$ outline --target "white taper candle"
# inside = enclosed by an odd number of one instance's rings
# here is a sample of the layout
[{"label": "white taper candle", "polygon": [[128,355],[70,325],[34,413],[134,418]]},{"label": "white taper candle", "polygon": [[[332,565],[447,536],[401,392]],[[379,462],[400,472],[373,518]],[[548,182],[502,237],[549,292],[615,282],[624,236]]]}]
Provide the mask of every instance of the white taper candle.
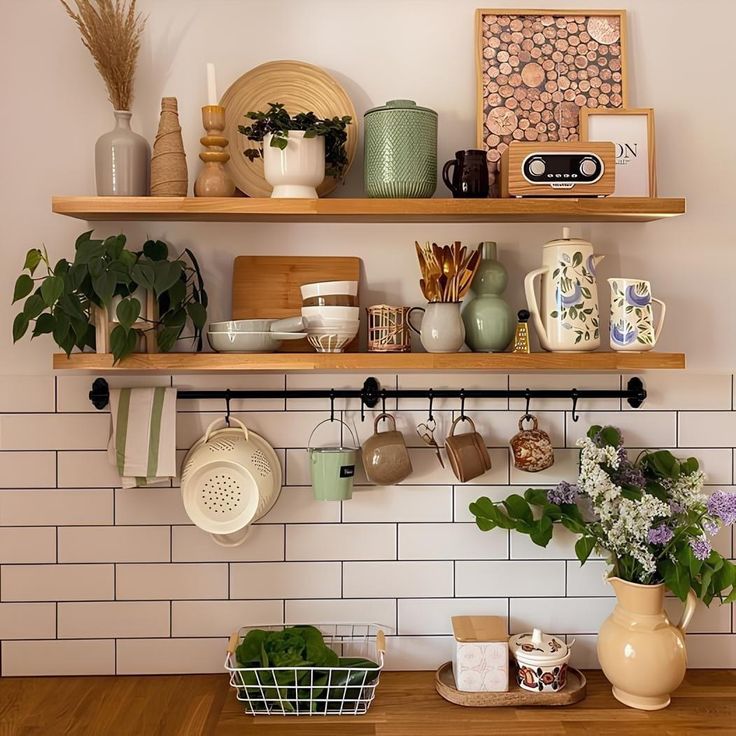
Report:
[{"label": "white taper candle", "polygon": [[208,98],[208,105],[217,105],[218,102],[216,86],[215,67],[213,63],[207,63],[207,76]]}]

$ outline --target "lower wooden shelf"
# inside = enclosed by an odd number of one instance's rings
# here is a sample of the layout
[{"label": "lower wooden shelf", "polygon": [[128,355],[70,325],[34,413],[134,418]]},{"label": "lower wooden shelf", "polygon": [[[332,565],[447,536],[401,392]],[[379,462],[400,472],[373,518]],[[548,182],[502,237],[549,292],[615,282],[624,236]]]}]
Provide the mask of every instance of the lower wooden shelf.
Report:
[{"label": "lower wooden shelf", "polygon": [[63,354],[54,354],[53,366],[55,370],[180,373],[269,371],[286,372],[314,371],[397,372],[453,371],[522,372],[546,371],[579,372],[595,371],[614,372],[685,368],[685,355],[681,353],[659,353],[593,352],[589,353],[541,353],[523,354],[501,353],[492,354],[476,353],[429,354],[425,353],[390,354],[386,353],[342,353],[338,354],[294,353],[243,354],[187,353],[133,354],[114,366],[111,354],[74,353],[69,357]]}]

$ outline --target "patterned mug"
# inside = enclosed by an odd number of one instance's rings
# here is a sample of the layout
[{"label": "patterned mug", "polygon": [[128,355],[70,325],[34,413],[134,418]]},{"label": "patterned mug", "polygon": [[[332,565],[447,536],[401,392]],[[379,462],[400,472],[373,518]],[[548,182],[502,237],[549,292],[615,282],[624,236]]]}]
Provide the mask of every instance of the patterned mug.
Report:
[{"label": "patterned mug", "polygon": [[[615,351],[641,352],[651,350],[659,339],[666,312],[665,303],[651,296],[651,285],[647,280],[620,278],[608,278],[611,291],[610,324],[610,348]],[[661,314],[655,326],[652,305],[653,301],[661,306]]]}]

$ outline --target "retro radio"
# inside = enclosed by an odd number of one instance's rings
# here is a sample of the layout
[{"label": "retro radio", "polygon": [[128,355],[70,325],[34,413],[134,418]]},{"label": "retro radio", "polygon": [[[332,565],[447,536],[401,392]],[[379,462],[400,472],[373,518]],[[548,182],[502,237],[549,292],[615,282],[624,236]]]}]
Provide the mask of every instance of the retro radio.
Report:
[{"label": "retro radio", "polygon": [[543,143],[513,141],[501,155],[501,178],[500,191],[502,197],[603,197],[613,193],[615,185],[615,145],[611,142],[556,141]]}]

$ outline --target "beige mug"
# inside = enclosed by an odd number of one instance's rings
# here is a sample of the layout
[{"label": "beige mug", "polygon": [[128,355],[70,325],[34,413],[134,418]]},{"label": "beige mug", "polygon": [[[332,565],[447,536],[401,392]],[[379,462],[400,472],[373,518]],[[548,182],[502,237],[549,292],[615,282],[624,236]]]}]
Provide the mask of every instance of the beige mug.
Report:
[{"label": "beige mug", "polygon": [[[465,483],[483,474],[491,469],[491,460],[482,437],[476,430],[473,421],[468,417],[461,414],[453,423],[445,443],[447,454],[454,474],[461,482]],[[466,421],[470,423],[471,431],[460,435],[455,435],[455,428],[460,421]]]},{"label": "beige mug", "polygon": [[[384,486],[398,483],[406,479],[412,473],[412,466],[402,432],[397,431],[394,417],[389,414],[383,413],[376,417],[374,424],[374,434],[363,443],[362,450],[362,457],[365,473],[369,480],[375,484]],[[390,421],[393,426],[392,430],[380,432],[378,426],[381,420]]]}]

